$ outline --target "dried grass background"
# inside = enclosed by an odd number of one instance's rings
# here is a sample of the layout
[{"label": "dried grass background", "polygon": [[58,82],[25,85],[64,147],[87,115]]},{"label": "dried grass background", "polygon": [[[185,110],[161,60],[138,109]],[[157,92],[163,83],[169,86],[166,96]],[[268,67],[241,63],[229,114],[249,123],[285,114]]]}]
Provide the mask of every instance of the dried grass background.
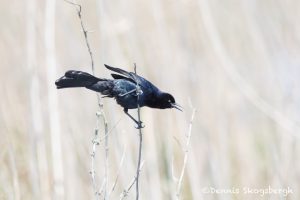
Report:
[{"label": "dried grass background", "polygon": [[[143,159],[145,163],[140,177],[141,199],[175,199],[176,185],[173,175],[178,177],[183,163],[183,151],[192,111],[190,101],[197,110],[195,117],[181,197],[187,199],[300,199],[300,149],[299,145],[300,97],[299,87],[300,83],[300,1],[267,0],[263,1],[209,0],[146,1],[130,0],[126,1],[89,0],[77,2],[82,5],[83,19],[88,30],[91,47],[95,57],[96,76],[109,77],[109,72],[104,68],[103,63],[133,71],[133,62],[137,63],[138,72],[165,91],[170,92],[185,109],[183,113],[173,110],[155,110],[142,108],[142,120],[146,126],[143,130],[144,136]],[[93,199],[90,171],[92,139],[96,122],[97,100],[95,93],[84,89],[55,90],[54,81],[69,69],[91,71],[89,58],[75,7],[61,0],[29,0],[25,1],[11,0],[1,0],[0,65],[1,112],[0,117],[0,199]],[[117,199],[135,175],[138,147],[138,136],[132,121],[125,116],[121,108],[111,99],[103,99],[110,130],[116,125],[109,135],[109,187],[113,185],[124,150],[125,155],[119,179],[110,199]],[[274,188],[291,188],[293,193],[286,197],[276,194],[267,195],[233,194],[203,194],[203,188],[210,187],[221,189],[242,188],[266,188],[270,185]],[[104,145],[103,140],[97,148],[97,176],[99,185],[103,177],[104,167]],[[134,199],[135,193],[133,189],[126,199]]]}]

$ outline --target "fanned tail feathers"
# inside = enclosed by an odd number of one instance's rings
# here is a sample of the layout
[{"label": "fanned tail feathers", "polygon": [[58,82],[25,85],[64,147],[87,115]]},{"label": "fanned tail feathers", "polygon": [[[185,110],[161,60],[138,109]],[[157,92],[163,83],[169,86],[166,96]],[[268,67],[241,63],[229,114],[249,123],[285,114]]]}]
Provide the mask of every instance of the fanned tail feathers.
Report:
[{"label": "fanned tail feathers", "polygon": [[102,80],[88,73],[80,71],[70,70],[66,72],[64,76],[57,80],[55,83],[57,87],[57,89],[75,87],[87,87],[96,83]]}]

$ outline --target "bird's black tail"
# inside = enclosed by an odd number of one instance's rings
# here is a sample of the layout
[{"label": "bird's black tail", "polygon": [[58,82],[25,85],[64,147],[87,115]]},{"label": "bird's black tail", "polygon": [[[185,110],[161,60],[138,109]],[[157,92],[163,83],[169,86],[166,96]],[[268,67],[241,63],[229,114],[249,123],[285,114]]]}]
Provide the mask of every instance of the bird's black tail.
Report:
[{"label": "bird's black tail", "polygon": [[80,87],[88,87],[98,82],[98,81],[102,81],[102,79],[100,79],[92,75],[85,72],[79,71],[69,70],[71,71],[67,71],[64,76],[58,79],[55,83],[57,87],[57,89],[65,88]]}]

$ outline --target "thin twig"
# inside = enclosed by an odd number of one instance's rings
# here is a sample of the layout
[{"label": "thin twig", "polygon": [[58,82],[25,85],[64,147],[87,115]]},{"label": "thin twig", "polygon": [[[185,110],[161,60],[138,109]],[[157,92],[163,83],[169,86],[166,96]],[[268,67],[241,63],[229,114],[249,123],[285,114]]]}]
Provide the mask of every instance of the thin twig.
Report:
[{"label": "thin twig", "polygon": [[118,95],[121,97],[125,96],[134,92],[136,92],[136,88],[132,90],[123,94]]},{"label": "thin twig", "polygon": [[92,53],[88,39],[87,32],[88,34],[88,32],[85,27],[83,23],[82,17],[81,13],[82,9],[81,5],[67,0],[63,0],[66,1],[68,3],[78,7],[77,9],[77,13],[80,20],[82,30],[84,34],[85,40],[88,50],[90,56],[92,71],[93,75],[95,74],[94,65],[93,53]]},{"label": "thin twig", "polygon": [[124,148],[123,153],[119,166],[117,174],[111,190],[109,194],[109,197],[114,190],[116,186],[120,173],[121,169],[123,165],[124,159],[126,154],[126,150],[124,146]]},{"label": "thin twig", "polygon": [[91,169],[90,173],[91,175],[93,188],[94,194],[96,197],[96,199],[100,199],[98,198],[99,194],[97,192],[96,180],[95,173],[96,175],[95,168],[95,160],[96,150],[96,146],[100,144],[99,137],[98,139],[99,127],[99,116],[98,118],[99,113],[97,111],[96,116],[97,114],[96,126],[94,134],[94,137],[92,141],[92,145],[91,162]]},{"label": "thin twig", "polygon": [[172,160],[171,165],[172,163],[171,168],[171,172],[173,180],[173,181],[178,182],[178,178],[175,176],[174,169],[174,157],[173,155]]},{"label": "thin twig", "polygon": [[103,181],[102,182],[98,193],[99,197],[103,196],[104,189],[105,183],[105,177],[103,177]]},{"label": "thin twig", "polygon": [[[101,100],[100,95],[101,94],[97,93],[97,100],[99,109],[100,110],[96,112],[97,120],[95,132],[94,139],[92,140],[93,148],[91,159],[91,172],[92,182],[95,198],[95,199],[99,199],[99,192],[97,192],[97,187],[95,177],[96,172],[95,167],[96,145],[99,144],[99,133],[98,135],[99,129],[99,123],[100,117],[102,118],[105,134],[105,163],[104,190],[104,199],[107,199],[107,195],[108,175],[108,154],[109,150],[108,145],[108,123],[107,123],[103,107],[103,104]],[[77,7],[77,13],[80,20],[81,27],[84,34],[85,41],[88,51],[90,58],[91,66],[92,70],[92,74],[95,75],[94,60],[93,55],[88,38],[87,32],[88,34],[88,32],[84,25],[82,18],[82,14],[81,13],[82,9],[81,5],[67,0],[63,0]]]},{"label": "thin twig", "polygon": [[[107,186],[108,185],[106,181],[108,180],[105,177],[107,177],[107,176],[105,173],[104,176],[103,180],[100,187],[98,191],[99,196],[102,196],[103,192],[104,194],[104,198],[106,194],[105,191],[106,191],[105,186]],[[105,134],[107,131],[107,135],[106,133],[103,137],[99,138],[99,142],[103,141],[103,138],[106,142],[107,141],[106,138],[117,126],[122,119],[121,117],[113,126],[110,130],[106,131]],[[105,165],[106,165],[106,169],[108,169],[108,165],[107,167],[108,162],[106,162]],[[110,193],[106,195],[108,195],[109,196],[105,199],[109,199]],[[107,156],[108,158],[108,155]]]},{"label": "thin twig", "polygon": [[[140,116],[140,112],[139,97],[141,93],[141,90],[139,85],[139,81],[136,81],[136,89],[137,99],[137,103],[138,111],[137,109],[138,114],[138,118],[139,126],[138,124],[139,136],[139,147],[138,158],[138,162],[136,174],[136,200],[140,199],[139,198],[139,179],[140,169],[142,153],[142,128]],[[134,70],[135,74],[137,74],[136,69],[136,64],[134,64]]]},{"label": "thin twig", "polygon": [[104,140],[102,139],[106,140],[104,139],[115,129],[122,119],[121,117],[113,126],[109,131],[108,129],[108,133],[109,134],[105,135],[104,136],[99,138],[99,143],[100,143]]},{"label": "thin twig", "polygon": [[182,185],[184,175],[187,162],[188,156],[188,148],[190,144],[191,135],[192,131],[192,127],[194,118],[196,111],[196,110],[194,107],[193,110],[189,126],[189,130],[187,135],[186,136],[187,139],[186,144],[184,156],[184,160],[183,165],[180,176],[178,182],[176,194],[176,198],[179,199],[180,197],[180,196]]},{"label": "thin twig", "polygon": [[109,170],[108,165],[109,165],[108,160],[109,153],[108,140],[108,126],[103,110],[102,111],[102,118],[104,123],[105,131],[105,173],[104,171],[105,176],[104,179],[105,177],[104,193],[104,199],[108,199],[107,186],[108,188],[108,173],[109,175],[108,168]]},{"label": "thin twig", "polygon": [[176,142],[178,145],[179,147],[180,145],[181,149],[183,149],[184,151],[184,149],[181,143],[177,137],[173,136],[173,138]]},{"label": "thin twig", "polygon": [[[136,182],[137,178],[135,177],[134,177],[127,188],[128,189],[124,189],[120,196],[120,200],[122,200],[127,196],[128,196],[129,193],[131,189]],[[140,165],[139,171],[141,171],[143,167],[144,163],[144,161],[142,161]]]}]

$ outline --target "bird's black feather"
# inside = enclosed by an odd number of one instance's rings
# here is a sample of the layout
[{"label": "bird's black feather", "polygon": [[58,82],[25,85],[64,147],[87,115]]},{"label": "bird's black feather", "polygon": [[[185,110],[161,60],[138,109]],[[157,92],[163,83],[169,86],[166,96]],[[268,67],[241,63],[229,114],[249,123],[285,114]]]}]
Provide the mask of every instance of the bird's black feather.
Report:
[{"label": "bird's black feather", "polygon": [[[111,74],[114,79],[108,79],[98,78],[92,75],[85,72],[71,70],[66,72],[65,75],[58,79],[55,83],[58,89],[64,88],[77,87],[85,87],[89,89],[94,91],[99,92],[107,97],[111,97],[116,99],[117,103],[123,107],[127,115],[127,109],[132,109],[137,108],[139,103],[140,107],[147,106],[153,108],[165,109],[168,108],[175,108],[179,109],[175,102],[174,97],[170,94],[161,91],[149,81],[142,77],[137,75],[132,72],[128,72],[122,69],[117,68],[105,65],[106,68],[119,74]],[[139,102],[137,100],[136,86],[137,82],[140,86],[142,92],[139,96]]]}]

